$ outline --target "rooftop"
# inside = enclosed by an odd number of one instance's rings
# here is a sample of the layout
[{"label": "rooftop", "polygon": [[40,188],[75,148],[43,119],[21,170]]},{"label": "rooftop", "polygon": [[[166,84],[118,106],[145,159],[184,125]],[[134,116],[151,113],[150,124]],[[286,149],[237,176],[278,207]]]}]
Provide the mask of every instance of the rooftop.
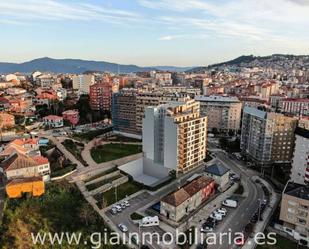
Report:
[{"label": "rooftop", "polygon": [[220,176],[222,176],[228,172],[229,172],[229,169],[228,169],[222,165],[214,164],[210,166],[205,169],[205,172],[215,175]]},{"label": "rooftop", "polygon": [[185,201],[198,192],[211,184],[214,180],[210,178],[205,176],[202,176],[194,180],[178,190],[166,196],[162,199],[162,201],[176,207],[183,203]]},{"label": "rooftop", "polygon": [[245,113],[258,117],[262,119],[266,119],[267,115],[267,113],[256,108],[245,106],[244,110],[244,114]]},{"label": "rooftop", "polygon": [[309,201],[309,186],[307,185],[303,185],[292,182],[288,182],[285,188],[284,193],[284,194],[292,196],[298,198],[302,199],[307,200]]},{"label": "rooftop", "polygon": [[199,101],[210,102],[223,102],[236,103],[240,103],[239,99],[237,97],[233,96],[220,96],[214,95],[208,96],[204,96],[200,95],[202,96],[195,96],[195,100]]}]

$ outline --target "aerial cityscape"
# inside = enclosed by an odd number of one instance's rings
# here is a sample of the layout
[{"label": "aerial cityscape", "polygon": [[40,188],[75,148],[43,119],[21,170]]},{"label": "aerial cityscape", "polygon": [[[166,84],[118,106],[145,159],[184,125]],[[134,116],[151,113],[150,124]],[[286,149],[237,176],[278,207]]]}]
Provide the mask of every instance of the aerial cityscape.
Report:
[{"label": "aerial cityscape", "polygon": [[78,1],[0,0],[0,24],[3,41],[0,47],[0,249],[94,248],[113,249],[137,248],[146,249],[309,249],[309,53],[308,20],[309,6],[307,0],[221,0],[164,0],[152,1],[148,0],[112,1],[94,0]]}]

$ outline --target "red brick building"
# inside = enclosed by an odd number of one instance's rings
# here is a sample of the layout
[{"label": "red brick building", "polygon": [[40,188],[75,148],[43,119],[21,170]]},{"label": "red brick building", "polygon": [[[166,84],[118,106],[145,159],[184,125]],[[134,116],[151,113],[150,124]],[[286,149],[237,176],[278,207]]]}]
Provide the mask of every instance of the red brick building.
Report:
[{"label": "red brick building", "polygon": [[63,120],[69,121],[73,126],[74,124],[74,126],[78,124],[79,120],[79,111],[77,110],[67,110],[62,113]]},{"label": "red brick building", "polygon": [[117,85],[115,85],[108,81],[104,81],[90,86],[90,94],[89,92],[90,100],[90,105],[92,110],[101,111],[110,111],[111,107],[111,103],[112,93],[118,91],[118,89]]}]

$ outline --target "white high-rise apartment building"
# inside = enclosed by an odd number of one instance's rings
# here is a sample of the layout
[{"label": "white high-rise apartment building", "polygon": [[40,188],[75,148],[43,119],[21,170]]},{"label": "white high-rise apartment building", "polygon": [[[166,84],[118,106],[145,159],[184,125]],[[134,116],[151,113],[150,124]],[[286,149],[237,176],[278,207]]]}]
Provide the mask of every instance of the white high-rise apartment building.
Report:
[{"label": "white high-rise apartment building", "polygon": [[206,153],[207,123],[207,117],[202,117],[200,114],[200,103],[193,100],[188,100],[183,102],[172,102],[154,107],[147,107],[145,110],[145,116],[143,120],[143,147],[144,157],[152,161],[156,165],[162,165],[170,170],[174,170],[178,173],[185,173],[200,165],[205,157]]}]

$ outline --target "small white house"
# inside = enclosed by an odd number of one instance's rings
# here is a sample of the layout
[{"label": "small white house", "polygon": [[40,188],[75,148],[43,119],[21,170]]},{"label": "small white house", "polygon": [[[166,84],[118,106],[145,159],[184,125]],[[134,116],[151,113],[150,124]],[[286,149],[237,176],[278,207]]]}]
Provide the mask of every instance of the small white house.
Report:
[{"label": "small white house", "polygon": [[43,121],[44,125],[52,128],[58,128],[63,126],[63,117],[58,116],[54,115],[50,115],[43,117]]}]

